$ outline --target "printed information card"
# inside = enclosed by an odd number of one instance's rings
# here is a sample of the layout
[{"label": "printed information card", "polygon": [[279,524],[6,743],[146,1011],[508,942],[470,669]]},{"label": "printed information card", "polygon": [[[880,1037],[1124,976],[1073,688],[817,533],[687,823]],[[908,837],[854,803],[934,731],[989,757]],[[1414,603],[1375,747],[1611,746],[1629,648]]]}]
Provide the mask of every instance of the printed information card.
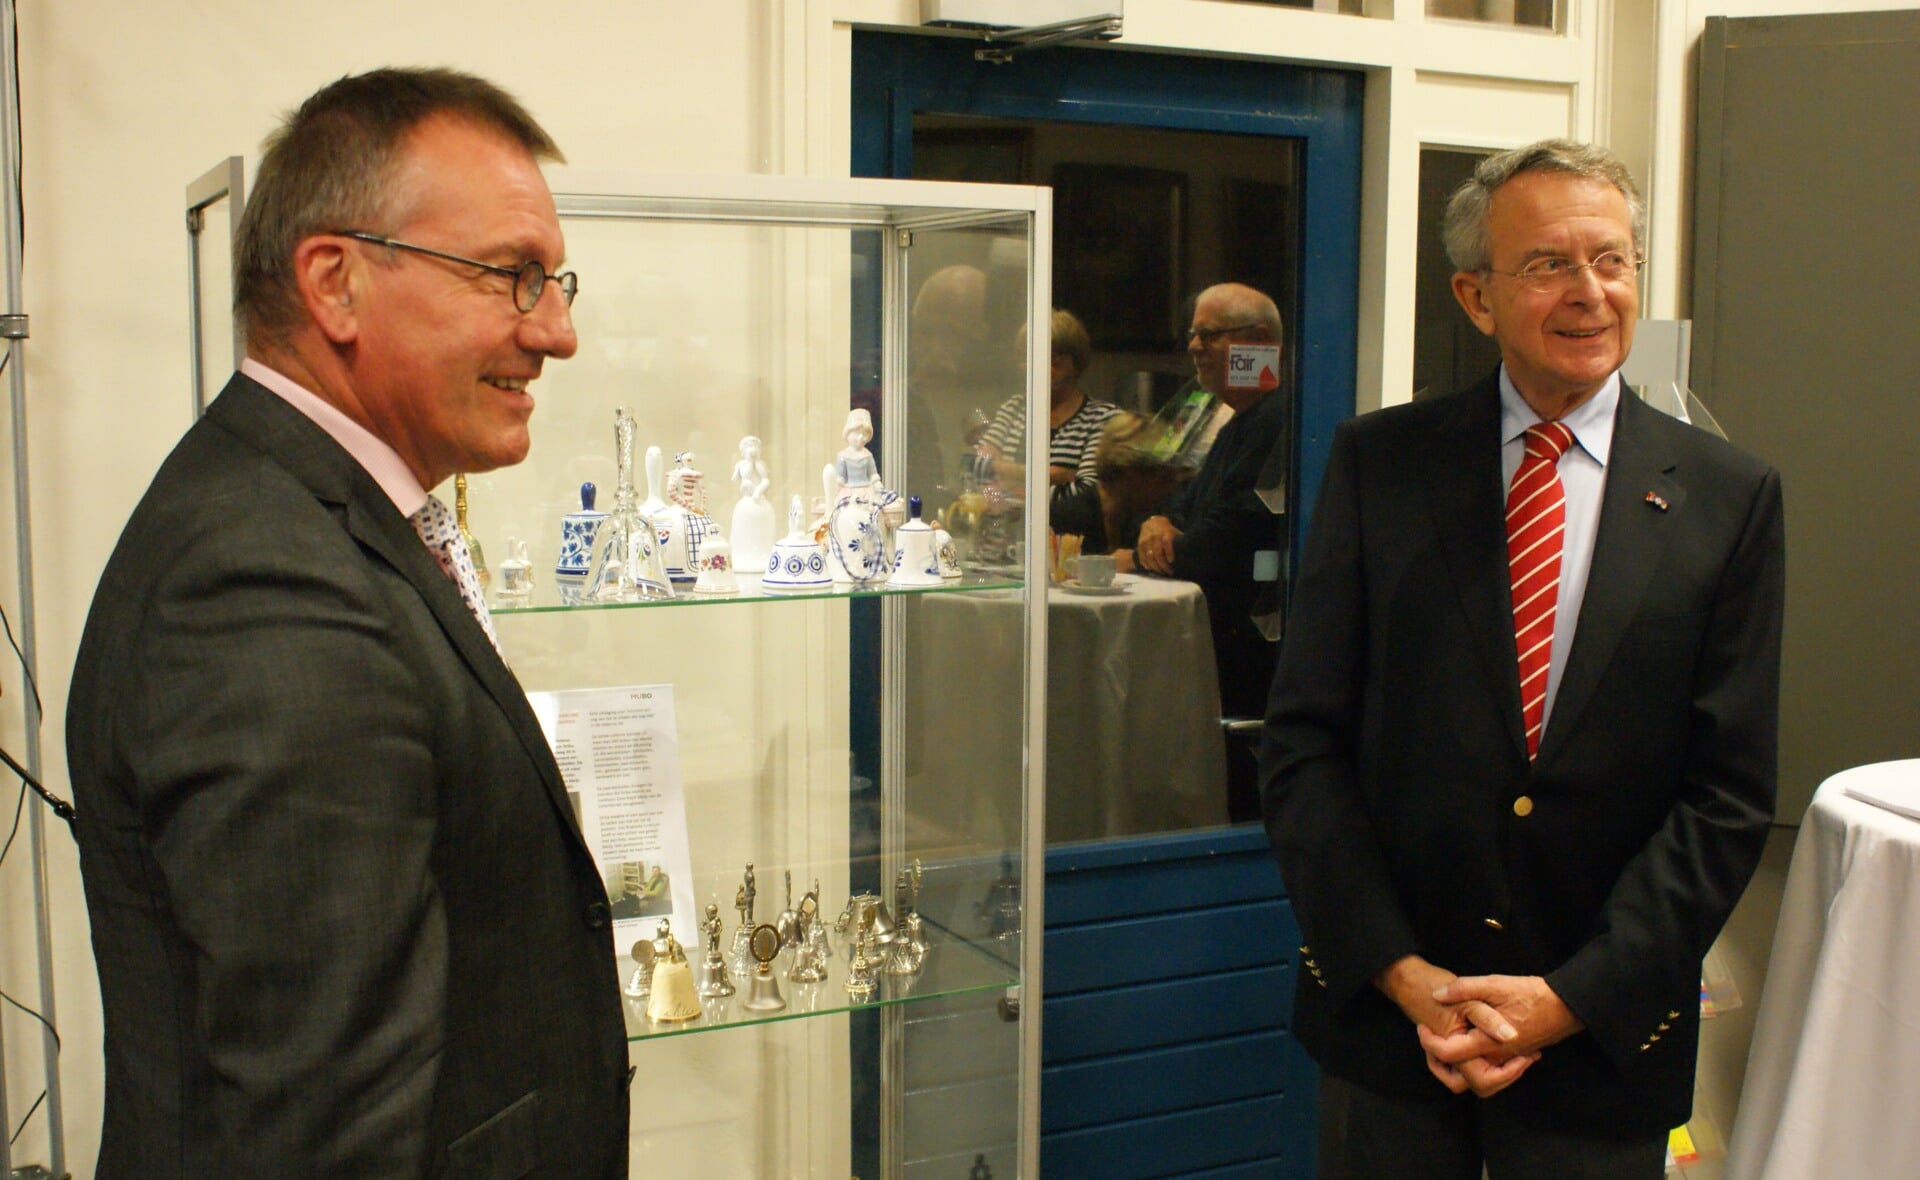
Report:
[{"label": "printed information card", "polygon": [[527,694],[556,758],[585,841],[601,871],[614,921],[614,945],[622,957],[636,940],[653,938],[660,919],[670,919],[674,936],[684,945],[697,945],[699,930],[692,885],[690,856],[672,684]]}]

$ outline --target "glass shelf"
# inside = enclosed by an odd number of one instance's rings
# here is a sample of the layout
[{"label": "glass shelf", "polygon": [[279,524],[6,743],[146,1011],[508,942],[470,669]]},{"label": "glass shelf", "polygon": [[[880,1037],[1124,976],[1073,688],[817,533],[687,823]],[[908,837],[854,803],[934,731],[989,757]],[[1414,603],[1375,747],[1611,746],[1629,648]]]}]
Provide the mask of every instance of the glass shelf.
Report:
[{"label": "glass shelf", "polygon": [[1025,583],[1016,574],[970,572],[957,579],[935,586],[909,587],[878,586],[863,588],[841,585],[814,590],[764,590],[758,578],[740,577],[740,592],[732,594],[698,593],[688,589],[678,591],[674,598],[658,598],[627,602],[589,603],[560,601],[560,596],[569,590],[578,593],[578,579],[571,584],[553,576],[536,585],[531,599],[509,600],[497,594],[489,595],[489,611],[495,615],[530,615],[583,611],[625,610],[639,608],[702,606],[777,601],[799,601],[845,599],[877,599],[903,595],[949,594],[994,590],[1019,590]]},{"label": "glass shelf", "polygon": [[653,1021],[645,1015],[646,1000],[624,995],[628,1037],[633,1042],[740,1028],[755,1025],[918,1003],[1015,987],[1019,982],[1017,939],[1007,941],[1005,950],[1014,961],[991,954],[986,945],[940,937],[932,930],[927,957],[921,972],[910,976],[877,975],[875,991],[866,997],[852,997],[844,987],[849,968],[845,947],[837,947],[827,981],[803,985],[784,978],[791,954],[784,951],[772,966],[787,1008],[764,1012],[745,1009],[742,1005],[751,984],[735,980],[735,995],[702,1001],[703,1014],[685,1021]]}]

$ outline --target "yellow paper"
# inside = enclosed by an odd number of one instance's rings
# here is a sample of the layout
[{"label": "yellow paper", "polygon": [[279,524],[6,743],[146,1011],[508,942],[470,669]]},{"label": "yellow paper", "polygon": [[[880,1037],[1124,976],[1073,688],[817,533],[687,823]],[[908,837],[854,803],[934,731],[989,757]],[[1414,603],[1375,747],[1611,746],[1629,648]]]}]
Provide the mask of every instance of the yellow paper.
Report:
[{"label": "yellow paper", "polygon": [[1669,1150],[1675,1161],[1681,1165],[1698,1162],[1699,1154],[1687,1126],[1683,1125],[1672,1129],[1669,1138]]}]

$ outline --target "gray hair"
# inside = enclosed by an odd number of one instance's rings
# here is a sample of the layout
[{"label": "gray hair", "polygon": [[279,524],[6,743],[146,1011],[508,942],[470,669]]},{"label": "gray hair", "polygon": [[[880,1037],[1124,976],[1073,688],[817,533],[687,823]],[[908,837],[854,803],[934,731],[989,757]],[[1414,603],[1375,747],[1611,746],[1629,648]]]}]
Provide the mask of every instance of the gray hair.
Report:
[{"label": "gray hair", "polygon": [[1445,212],[1442,233],[1446,254],[1456,271],[1479,271],[1492,268],[1489,222],[1493,192],[1517,176],[1530,171],[1554,172],[1609,184],[1622,194],[1628,204],[1635,254],[1644,254],[1646,205],[1627,167],[1606,148],[1560,139],[1549,139],[1486,157],[1477,165],[1472,176],[1452,194]]},{"label": "gray hair", "polygon": [[407,135],[427,118],[443,113],[497,132],[539,160],[564,160],[556,144],[516,99],[489,81],[451,69],[384,69],[338,79],[309,98],[267,139],[253,189],[243,214],[234,256],[234,310],[251,342],[278,337],[300,320],[301,307],[292,267],[294,249],[308,236],[347,229],[387,234],[399,213],[393,179]]}]

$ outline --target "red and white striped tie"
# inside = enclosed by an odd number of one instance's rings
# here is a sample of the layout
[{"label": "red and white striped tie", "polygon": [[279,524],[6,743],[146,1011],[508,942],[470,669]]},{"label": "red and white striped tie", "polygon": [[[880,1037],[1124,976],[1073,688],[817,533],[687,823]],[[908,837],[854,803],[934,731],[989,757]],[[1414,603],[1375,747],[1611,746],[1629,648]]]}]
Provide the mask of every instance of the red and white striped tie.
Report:
[{"label": "red and white striped tie", "polygon": [[1525,456],[1517,469],[1508,496],[1506,514],[1510,579],[1523,718],[1529,759],[1537,755],[1543,724],[1560,576],[1565,517],[1565,495],[1556,464],[1575,439],[1570,430],[1556,421],[1530,426],[1525,435]]}]

